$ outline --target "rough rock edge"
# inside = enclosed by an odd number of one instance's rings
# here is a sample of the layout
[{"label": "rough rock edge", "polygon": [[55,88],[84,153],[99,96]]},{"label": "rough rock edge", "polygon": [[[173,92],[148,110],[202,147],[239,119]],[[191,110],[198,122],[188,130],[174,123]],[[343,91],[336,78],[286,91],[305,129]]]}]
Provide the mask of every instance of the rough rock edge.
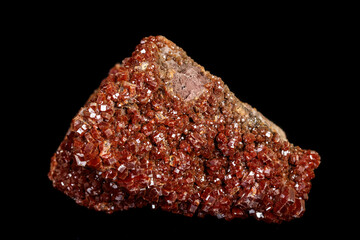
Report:
[{"label": "rough rock edge", "polygon": [[[164,82],[171,81],[175,72],[177,71],[176,67],[175,67],[168,63],[169,59],[174,62],[178,64],[183,65],[189,64],[200,71],[202,75],[210,81],[222,81],[221,79],[213,75],[208,71],[205,70],[204,67],[196,63],[192,58],[188,56],[184,50],[171,41],[162,36],[159,36],[158,39],[164,42],[167,46],[160,50],[161,54],[159,57],[159,65],[164,67],[164,69],[160,69],[160,76]],[[242,117],[245,118],[248,123],[250,127],[254,127],[254,125],[258,124],[267,126],[271,131],[279,134],[281,139],[287,141],[286,135],[284,131],[278,126],[274,123],[265,117],[263,115],[250,105],[241,101],[231,92],[226,84],[224,84],[224,94],[229,95],[233,100],[233,104],[238,107],[234,110]],[[203,92],[199,92],[199,94],[191,100],[196,100]],[[190,100],[188,104],[192,104]],[[174,90],[170,88],[170,91]]]}]

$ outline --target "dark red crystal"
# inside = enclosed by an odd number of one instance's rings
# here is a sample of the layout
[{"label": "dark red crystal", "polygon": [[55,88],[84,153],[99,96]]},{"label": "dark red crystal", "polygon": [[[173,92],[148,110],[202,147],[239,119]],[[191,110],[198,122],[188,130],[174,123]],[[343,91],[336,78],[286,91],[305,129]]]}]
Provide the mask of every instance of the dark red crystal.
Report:
[{"label": "dark red crystal", "polygon": [[320,157],[315,151],[304,150],[289,143],[283,131],[249,105],[237,99],[220,78],[212,75],[197,64],[180,48],[162,36],[144,38],[130,57],[114,67],[72,121],[71,126],[63,141],[52,158],[49,176],[55,187],[72,198],[79,204],[93,209],[110,213],[131,208],[149,206],[154,209],[158,208],[187,216],[200,216],[211,215],[228,220],[235,218],[245,218],[250,215],[260,220],[277,223],[302,216],[311,186],[310,180],[315,177],[314,170],[320,165]]}]

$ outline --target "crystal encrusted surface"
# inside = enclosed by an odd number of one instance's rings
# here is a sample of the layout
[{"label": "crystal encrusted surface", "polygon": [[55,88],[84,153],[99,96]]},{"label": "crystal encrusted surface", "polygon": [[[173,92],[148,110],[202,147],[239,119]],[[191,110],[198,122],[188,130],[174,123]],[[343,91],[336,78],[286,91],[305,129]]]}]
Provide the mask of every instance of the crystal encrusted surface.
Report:
[{"label": "crystal encrusted surface", "polygon": [[220,78],[212,75],[186,55],[183,50],[163,36],[144,38],[130,57],[114,67],[72,121],[70,128],[58,149],[52,158],[49,175],[54,187],[71,197],[79,204],[93,209],[110,213],[131,208],[147,206],[189,216],[200,216],[211,215],[228,220],[252,216],[260,220],[277,223],[299,217],[303,215],[314,172],[320,163],[320,156],[314,151],[302,149],[289,143],[283,131],[249,105],[238,100]]}]

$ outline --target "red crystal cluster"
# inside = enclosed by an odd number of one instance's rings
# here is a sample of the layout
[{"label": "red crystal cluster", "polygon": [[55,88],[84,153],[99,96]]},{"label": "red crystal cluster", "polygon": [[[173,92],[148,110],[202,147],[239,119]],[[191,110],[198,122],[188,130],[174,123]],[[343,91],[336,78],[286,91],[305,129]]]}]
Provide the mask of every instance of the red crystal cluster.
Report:
[{"label": "red crystal cluster", "polygon": [[[280,129],[247,104],[239,101],[220,78],[212,75],[187,56],[183,50],[162,36],[144,38],[130,58],[126,58],[123,63],[116,65],[72,121],[71,126],[63,141],[52,158],[49,176],[55,187],[75,200],[78,204],[101,211],[112,212],[131,208],[148,206],[188,216],[200,216],[211,215],[228,220],[250,216],[269,222],[287,221],[303,215],[311,186],[310,180],[314,177],[314,171],[320,163],[320,157],[315,151],[304,150],[289,143]],[[202,79],[200,84],[192,79]],[[175,79],[182,87],[175,86]],[[190,85],[184,81],[194,81]],[[188,88],[186,94],[181,90]]]}]

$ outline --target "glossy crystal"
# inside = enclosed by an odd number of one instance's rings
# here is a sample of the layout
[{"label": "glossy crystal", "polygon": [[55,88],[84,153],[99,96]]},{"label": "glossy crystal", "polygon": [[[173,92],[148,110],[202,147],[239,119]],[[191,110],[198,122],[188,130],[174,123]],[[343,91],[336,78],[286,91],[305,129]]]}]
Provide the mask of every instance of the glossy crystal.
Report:
[{"label": "glossy crystal", "polygon": [[315,177],[314,170],[320,165],[320,157],[315,151],[302,149],[289,143],[283,131],[249,105],[238,100],[220,78],[212,75],[197,64],[180,48],[162,36],[144,38],[131,56],[111,69],[108,76],[72,120],[70,128],[63,141],[52,158],[49,176],[55,187],[75,200],[78,204],[93,209],[110,213],[131,208],[147,206],[189,216],[196,215],[200,217],[211,215],[228,220],[251,216],[262,221],[279,223],[303,216],[311,185],[310,180]]}]

